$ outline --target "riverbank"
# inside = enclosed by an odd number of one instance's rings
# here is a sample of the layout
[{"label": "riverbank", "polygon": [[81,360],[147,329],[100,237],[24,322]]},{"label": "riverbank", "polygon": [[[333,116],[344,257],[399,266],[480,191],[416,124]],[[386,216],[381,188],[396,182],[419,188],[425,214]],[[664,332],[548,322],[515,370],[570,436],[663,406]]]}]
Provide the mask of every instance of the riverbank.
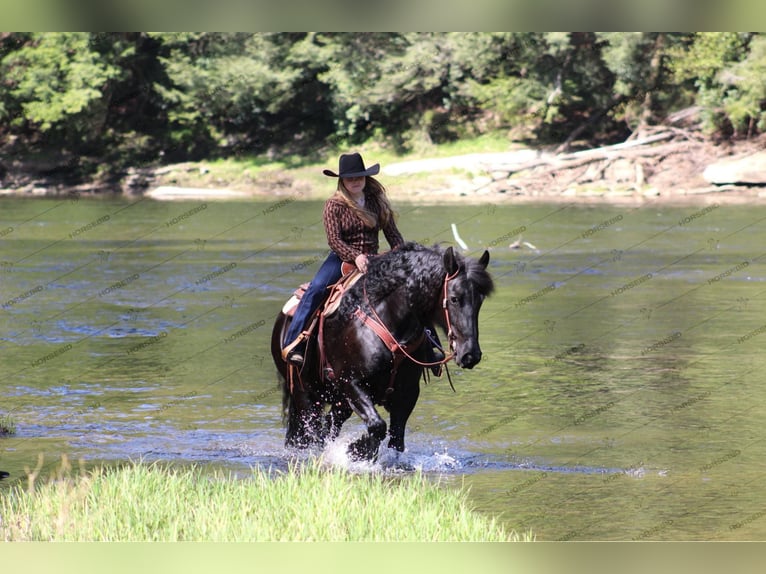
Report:
[{"label": "riverbank", "polygon": [[[381,149],[360,149],[368,163],[381,163],[381,177],[393,202],[414,202],[427,204],[464,203],[574,203],[639,205],[644,203],[699,204],[743,204],[766,203],[766,182],[761,180],[712,182],[705,177],[711,167],[736,159],[752,157],[766,147],[766,137],[734,142],[717,143],[694,134],[677,130],[670,133],[676,141],[663,140],[655,135],[640,150],[629,142],[593,150],[586,149],[567,154],[492,140],[487,144],[481,141],[454,148],[441,147],[408,156],[398,156]],[[159,200],[223,200],[259,198],[265,199],[322,200],[333,192],[335,181],[322,175],[322,168],[335,168],[336,157],[313,164],[286,163],[255,158],[245,159],[237,158],[164,165],[135,166],[118,175],[75,181],[65,167],[74,161],[63,155],[42,161],[17,161],[0,173],[0,196],[29,197],[67,196],[86,197],[112,196],[147,197]],[[482,150],[459,154],[460,149]]]},{"label": "riverbank", "polygon": [[97,469],[75,476],[66,472],[55,480],[0,492],[0,541],[202,541],[229,542],[266,541],[513,541],[531,538],[507,532],[493,519],[470,510],[465,491],[439,487],[420,474],[389,477],[379,474],[355,475],[343,470],[322,468],[318,463],[293,466],[287,474],[254,469],[249,476],[234,477],[193,467],[170,467],[134,463],[118,468]]}]

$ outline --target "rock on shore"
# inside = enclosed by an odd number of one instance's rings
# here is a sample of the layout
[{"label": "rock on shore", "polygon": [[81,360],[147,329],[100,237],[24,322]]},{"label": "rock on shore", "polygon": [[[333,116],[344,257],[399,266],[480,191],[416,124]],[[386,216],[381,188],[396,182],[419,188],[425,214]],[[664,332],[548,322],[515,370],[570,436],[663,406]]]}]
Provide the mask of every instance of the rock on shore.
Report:
[{"label": "rock on shore", "polygon": [[733,184],[738,185],[766,185],[766,150],[746,155],[723,160],[711,164],[703,171],[703,176],[708,183],[719,185]]}]

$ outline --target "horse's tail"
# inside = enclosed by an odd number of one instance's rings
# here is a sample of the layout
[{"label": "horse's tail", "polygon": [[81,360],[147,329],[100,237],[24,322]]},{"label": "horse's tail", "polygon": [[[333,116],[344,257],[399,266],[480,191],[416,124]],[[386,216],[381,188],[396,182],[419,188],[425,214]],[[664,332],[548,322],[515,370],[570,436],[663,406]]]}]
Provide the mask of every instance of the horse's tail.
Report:
[{"label": "horse's tail", "polygon": [[292,398],[285,380],[283,380],[282,385],[282,406],[281,419],[282,425],[286,427],[288,423],[289,415],[290,410]]},{"label": "horse's tail", "polygon": [[289,387],[287,372],[287,365],[282,356],[282,342],[288,326],[287,316],[281,312],[278,315],[273,328],[271,342],[271,351],[273,360],[276,367],[279,381],[282,391],[282,423],[286,426],[291,400],[291,395]]}]

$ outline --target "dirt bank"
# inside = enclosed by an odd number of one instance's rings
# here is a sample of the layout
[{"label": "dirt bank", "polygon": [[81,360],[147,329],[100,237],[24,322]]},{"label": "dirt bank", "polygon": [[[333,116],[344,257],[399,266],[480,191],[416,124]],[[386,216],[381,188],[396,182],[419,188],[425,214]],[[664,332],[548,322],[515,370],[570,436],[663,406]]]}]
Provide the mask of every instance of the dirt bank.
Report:
[{"label": "dirt bank", "polygon": [[647,202],[721,204],[766,203],[766,185],[749,181],[717,185],[707,181],[703,175],[708,166],[732,158],[745,157],[766,149],[766,137],[734,143],[717,143],[679,131],[664,138],[660,133],[647,138],[648,145],[640,141],[595,149],[580,150],[566,154],[527,149],[501,154],[478,154],[433,160],[421,160],[396,164],[383,169],[383,173],[398,177],[428,172],[435,178],[432,187],[427,184],[416,191],[392,185],[388,188],[393,199],[403,200],[486,202],[548,202],[617,203],[639,204]]},{"label": "dirt bank", "polygon": [[[382,166],[380,177],[394,202],[451,203],[556,202],[641,204],[645,202],[719,204],[766,203],[766,188],[763,184],[715,185],[705,180],[703,173],[708,166],[723,159],[748,155],[766,148],[766,137],[732,143],[719,143],[677,130],[660,136],[655,134],[642,141],[595,149],[576,150],[565,153],[525,148],[504,152],[482,153],[398,162]],[[322,176],[319,167],[277,170],[218,169],[204,161],[154,167],[137,167],[109,180],[74,181],[65,169],[68,159],[63,156],[41,165],[30,162],[6,162],[0,170],[0,194],[18,196],[59,196],[64,194],[150,196],[159,199],[240,199],[250,197],[308,199],[323,199],[332,192],[333,182]]]}]

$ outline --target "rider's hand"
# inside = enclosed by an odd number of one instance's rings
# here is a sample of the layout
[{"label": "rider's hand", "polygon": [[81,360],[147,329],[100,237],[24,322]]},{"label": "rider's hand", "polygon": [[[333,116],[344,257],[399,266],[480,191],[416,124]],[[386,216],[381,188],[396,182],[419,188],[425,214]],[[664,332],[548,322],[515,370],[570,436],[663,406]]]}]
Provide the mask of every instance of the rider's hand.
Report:
[{"label": "rider's hand", "polygon": [[359,254],[355,259],[355,265],[362,273],[366,273],[367,269],[368,261],[368,257],[364,254]]}]

